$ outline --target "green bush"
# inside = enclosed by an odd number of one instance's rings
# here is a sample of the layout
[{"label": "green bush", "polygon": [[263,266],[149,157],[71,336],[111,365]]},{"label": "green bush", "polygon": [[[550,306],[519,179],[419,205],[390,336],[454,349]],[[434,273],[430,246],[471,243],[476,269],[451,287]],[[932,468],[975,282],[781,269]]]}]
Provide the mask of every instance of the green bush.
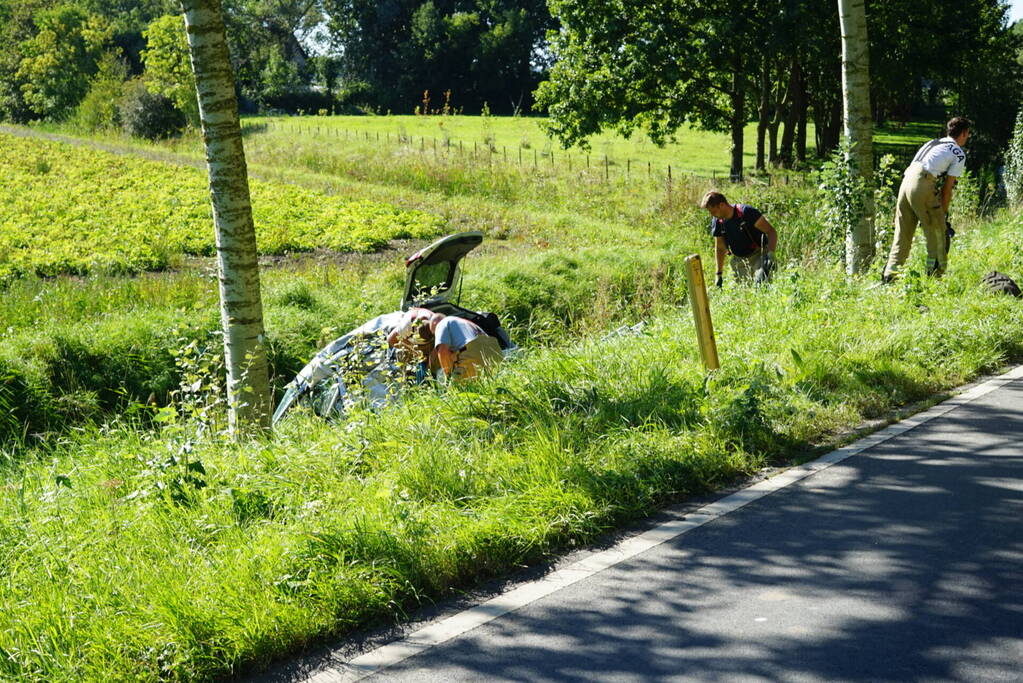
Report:
[{"label": "green bush", "polygon": [[166,96],[150,92],[140,80],[133,80],[126,84],[119,106],[120,117],[124,131],[129,135],[149,140],[155,140],[180,135],[185,125],[185,117]]},{"label": "green bush", "polygon": [[1005,152],[1005,161],[1004,182],[1007,195],[1010,205],[1017,206],[1023,201],[1023,108],[1017,114],[1014,131],[1007,150]]},{"label": "green bush", "polygon": [[78,129],[90,132],[121,128],[121,116],[119,102],[123,93],[128,72],[126,64],[114,53],[107,53],[101,61],[97,75],[90,82],[89,91],[75,111],[72,122]]}]

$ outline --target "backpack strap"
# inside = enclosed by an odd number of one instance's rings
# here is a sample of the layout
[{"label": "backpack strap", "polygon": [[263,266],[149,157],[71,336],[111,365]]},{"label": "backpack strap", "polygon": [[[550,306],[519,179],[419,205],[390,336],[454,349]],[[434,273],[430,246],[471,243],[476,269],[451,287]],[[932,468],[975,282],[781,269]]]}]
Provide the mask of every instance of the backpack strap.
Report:
[{"label": "backpack strap", "polygon": [[[750,226],[744,216],[740,205],[737,204],[733,207],[740,220],[740,225],[754,247],[754,251],[763,247],[762,241],[764,236],[764,234],[753,226]],[[751,231],[751,227],[761,234],[761,240],[759,241],[755,239]]]}]

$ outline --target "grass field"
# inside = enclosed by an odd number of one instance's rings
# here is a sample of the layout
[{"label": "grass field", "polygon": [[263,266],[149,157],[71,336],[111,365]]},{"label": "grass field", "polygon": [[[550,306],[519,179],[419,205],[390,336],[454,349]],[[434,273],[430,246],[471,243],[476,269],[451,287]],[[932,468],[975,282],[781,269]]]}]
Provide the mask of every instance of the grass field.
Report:
[{"label": "grass field", "polygon": [[[218,436],[219,417],[201,437],[187,416],[211,397],[202,391],[171,397],[186,372],[197,372],[204,390],[216,386],[218,310],[209,261],[194,259],[164,273],[11,279],[0,298],[0,481],[8,495],[0,497],[0,679],[35,681],[208,680],[253,670],[326,637],[340,636],[581,543],[670,501],[719,487],[766,464],[796,460],[849,427],[1023,357],[1023,309],[1015,300],[986,295],[975,284],[987,269],[1023,274],[1023,233],[1019,216],[961,220],[949,275],[938,281],[920,278],[920,247],[903,282],[872,290],[875,278],[847,279],[835,263],[841,246],[819,220],[812,183],[723,185],[729,196],[762,207],[780,231],[779,270],[772,286],[753,290],[728,281],[711,297],[723,370],[707,377],[699,363],[679,265],[688,252],[712,258],[706,216],[693,205],[712,182],[698,177],[604,178],[602,170],[508,168],[464,155],[433,159],[425,144],[368,141],[281,127],[247,133],[250,170],[259,180],[338,201],[366,200],[438,217],[451,229],[483,228],[489,239],[467,260],[463,304],[500,313],[525,353],[480,382],[446,389],[423,387],[392,411],[358,414],[341,427],[298,414],[270,439],[235,445]],[[322,344],[363,320],[396,307],[403,275],[401,259],[422,241],[380,254],[309,254],[275,260],[263,272],[269,347],[278,387]],[[169,178],[199,157],[194,139],[157,146],[110,138],[83,143],[166,165]],[[643,335],[601,341],[609,328],[646,319]],[[503,135],[521,140],[526,120],[508,120]],[[310,117],[289,126],[314,126],[338,117]],[[368,126],[406,117],[360,117]],[[173,399],[178,417],[154,409]]]},{"label": "grass field", "polygon": [[[213,255],[214,244],[205,170],[186,166],[180,167],[54,142],[0,135],[0,163],[6,169],[0,182],[0,282],[31,273],[43,276],[112,272],[128,274],[161,269],[180,262],[183,255]],[[324,248],[339,252],[365,252],[377,250],[396,238],[431,238],[443,233],[444,221],[437,217],[367,201],[346,201],[292,185],[255,180],[250,184],[255,221],[259,224],[258,247],[261,254],[284,254]]]},{"label": "grass field", "polygon": [[[301,140],[317,142],[320,148],[360,146],[367,143],[375,152],[387,154],[392,147],[407,150],[420,150],[433,157],[435,147],[442,154],[465,158],[474,155],[484,163],[503,164],[550,169],[552,164],[567,171],[570,163],[574,171],[586,168],[588,155],[590,168],[602,172],[605,158],[616,176],[628,174],[638,179],[646,177],[648,163],[655,178],[665,174],[670,164],[675,171],[708,177],[728,175],[730,136],[689,127],[682,128],[668,145],[659,148],[638,131],[627,139],[613,132],[606,132],[589,139],[590,150],[564,150],[544,133],[542,117],[415,116],[411,115],[367,116],[328,116],[250,117],[243,119],[243,125],[250,130],[247,151],[257,156],[264,140],[296,142]],[[890,124],[875,130],[875,144],[884,151],[906,153],[941,132],[939,122],[912,122],[899,125]],[[158,147],[197,156],[201,151],[199,140],[192,135],[159,144]],[[756,123],[750,123],[744,131],[744,167],[753,169],[756,157]],[[809,155],[815,155],[813,122],[808,127]],[[43,126],[57,132],[81,133],[62,126]]]}]

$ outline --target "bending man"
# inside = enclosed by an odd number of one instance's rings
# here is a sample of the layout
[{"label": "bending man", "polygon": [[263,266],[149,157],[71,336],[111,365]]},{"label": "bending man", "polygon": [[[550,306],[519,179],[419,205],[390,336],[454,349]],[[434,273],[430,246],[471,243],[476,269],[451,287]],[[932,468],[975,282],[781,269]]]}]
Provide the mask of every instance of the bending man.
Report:
[{"label": "bending man", "polygon": [[955,117],[946,124],[947,136],[927,142],[918,151],[905,173],[899,191],[895,216],[895,233],[889,257],[882,275],[883,282],[890,282],[908,258],[917,224],[921,225],[926,240],[927,256],[927,275],[939,276],[945,272],[947,265],[947,255],[952,233],[947,220],[947,215],[956,182],[965,170],[966,155],[962,148],[969,137],[972,123],[964,117]]},{"label": "bending man", "polygon": [[470,321],[457,316],[448,316],[433,325],[435,344],[431,362],[431,371],[435,372],[440,370],[449,378],[456,381],[476,376],[481,370],[502,360],[503,356],[497,339],[486,334],[482,328]]},{"label": "bending man", "polygon": [[732,255],[731,265],[736,278],[741,281],[765,282],[770,278],[777,241],[777,232],[758,209],[746,204],[729,204],[721,192],[713,190],[706,193],[699,205],[711,214],[711,235],[715,237],[716,273],[715,285],[721,288],[723,280],[723,270],[726,253]]}]

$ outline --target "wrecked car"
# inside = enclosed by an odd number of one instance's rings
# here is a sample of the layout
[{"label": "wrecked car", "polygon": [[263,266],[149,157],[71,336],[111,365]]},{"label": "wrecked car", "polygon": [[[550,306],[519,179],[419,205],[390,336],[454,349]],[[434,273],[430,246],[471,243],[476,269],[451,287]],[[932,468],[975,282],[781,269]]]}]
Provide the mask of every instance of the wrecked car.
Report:
[{"label": "wrecked car", "polygon": [[356,401],[377,409],[397,400],[403,386],[425,380],[422,369],[402,362],[397,349],[388,346],[387,337],[400,323],[406,311],[413,307],[423,308],[448,316],[457,316],[473,322],[497,340],[503,354],[510,354],[516,347],[494,313],[474,311],[459,305],[462,280],[461,260],[483,241],[482,232],[466,232],[446,236],[423,248],[406,259],[406,282],[399,310],[377,316],[335,340],[319,351],[287,386],[272,418],[275,425],[297,405],[306,404],[318,415],[329,418],[343,416]]}]

